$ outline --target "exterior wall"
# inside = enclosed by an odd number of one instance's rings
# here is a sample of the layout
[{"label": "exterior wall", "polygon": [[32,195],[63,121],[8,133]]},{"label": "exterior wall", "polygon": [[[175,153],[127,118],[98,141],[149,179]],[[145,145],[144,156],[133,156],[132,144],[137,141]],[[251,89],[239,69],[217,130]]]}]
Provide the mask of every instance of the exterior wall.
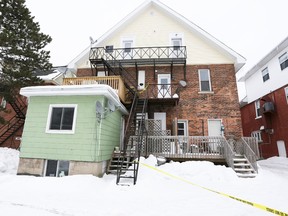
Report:
[{"label": "exterior wall", "polygon": [[[234,66],[230,64],[224,65],[191,65],[187,66],[187,85],[180,93],[180,98],[179,103],[175,106],[167,106],[164,102],[166,99],[162,99],[164,103],[153,104],[148,104],[148,118],[153,119],[154,115],[154,112],[166,112],[166,116],[167,130],[172,130],[172,123],[174,118],[183,119],[187,119],[189,124],[189,136],[208,136],[208,119],[221,119],[225,129],[224,135],[229,136],[233,136],[237,138],[242,137],[242,132],[240,110],[238,99],[235,73]],[[145,70],[145,84],[149,89],[150,84],[157,84],[157,74],[170,74],[172,68],[167,66],[156,67],[157,73],[154,80],[154,67],[140,67],[139,65],[138,70]],[[211,83],[213,93],[206,93],[200,92],[198,69],[210,69]],[[184,79],[183,67],[173,67],[172,79],[171,82],[177,84],[179,81]],[[79,77],[88,73],[89,69],[79,69],[77,73]],[[130,70],[136,81],[136,75],[135,68],[130,68],[126,70]]]},{"label": "exterior wall", "polygon": [[[69,166],[69,175],[90,174],[100,177],[102,177],[104,174],[106,170],[107,165],[107,161],[99,162],[88,162],[70,161]],[[24,158],[20,158],[20,160],[17,173],[20,174],[40,176],[43,176],[45,172],[45,160],[43,159]]]},{"label": "exterior wall", "polygon": [[263,142],[259,143],[260,153],[263,158],[266,158],[279,155],[277,145],[277,141],[281,140],[285,141],[286,153],[288,156],[288,124],[287,126],[288,118],[288,106],[286,98],[284,88],[288,86],[286,85],[262,97],[265,99],[260,101],[262,107],[265,101],[271,101],[274,103],[275,111],[272,113],[262,114],[262,117],[256,118],[255,104],[252,102],[241,108],[241,111],[244,136],[251,136],[252,131],[259,131],[261,126],[265,127],[261,131],[261,135]]},{"label": "exterior wall", "polygon": [[[135,18],[111,37],[96,46],[103,47],[107,45],[112,45],[116,48],[123,48],[121,41],[124,38],[134,39],[134,43],[133,47],[172,46],[171,45],[170,35],[174,33],[183,35],[183,40],[182,45],[187,47],[187,64],[224,64],[232,64],[233,60],[227,57],[218,51],[211,45],[201,38],[198,33],[192,32],[190,28],[181,24],[176,20],[171,18],[155,7],[151,6],[146,9],[141,15]],[[82,65],[78,68],[84,68],[89,67],[89,61],[84,61]]]},{"label": "exterior wall", "polygon": [[[246,88],[248,103],[250,103],[271,92],[288,83],[288,68],[281,70],[279,62],[279,57],[284,53],[288,51],[288,47],[287,47],[272,59],[266,64],[262,67],[255,73],[251,76],[245,80],[245,84]],[[268,67],[270,79],[265,82],[263,82],[262,75],[262,70],[266,68],[267,67]],[[255,88],[255,83],[257,83],[257,88]]]},{"label": "exterior wall", "polygon": [[[21,147],[20,156],[22,158],[31,158],[59,160],[90,161],[96,162],[110,159],[113,150],[115,146],[119,146],[120,140],[121,114],[119,111],[111,112],[107,112],[106,118],[98,122],[96,118],[95,104],[97,100],[101,102],[104,108],[107,102],[105,98],[101,96],[47,96],[45,97],[30,97],[29,102],[26,121],[25,123]],[[51,104],[78,104],[77,111],[75,133],[73,134],[56,134],[46,133],[46,128],[49,106]]]},{"label": "exterior wall", "polygon": [[[22,136],[23,127],[20,128],[20,129],[16,131],[16,133],[11,136],[8,140],[3,143],[0,143],[0,147],[7,147],[15,149],[18,149],[20,145],[21,140],[20,140]],[[6,111],[8,112],[3,112],[3,111],[0,113],[1,115],[5,120],[6,121],[8,121],[13,118],[16,114],[14,110],[8,102],[7,101],[6,107]],[[0,123],[0,130],[1,132],[1,128],[5,125],[1,125]],[[2,99],[3,98],[0,98],[0,103]],[[23,101],[25,101],[24,99]]]}]

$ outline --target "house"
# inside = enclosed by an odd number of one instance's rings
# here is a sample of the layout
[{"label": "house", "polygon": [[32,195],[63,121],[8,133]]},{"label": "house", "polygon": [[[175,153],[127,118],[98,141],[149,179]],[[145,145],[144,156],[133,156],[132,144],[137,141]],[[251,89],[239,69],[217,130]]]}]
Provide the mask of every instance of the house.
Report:
[{"label": "house", "polygon": [[245,136],[253,136],[257,138],[259,143],[260,153],[263,158],[266,158],[274,156],[280,156],[287,157],[288,151],[288,127],[287,123],[288,119],[288,73],[288,36],[270,52],[266,55],[239,80],[245,83],[247,96],[242,102],[241,111],[243,132]]},{"label": "house", "polygon": [[[1,102],[0,106],[5,109],[1,113],[6,122],[5,124],[0,124],[0,147],[7,147],[11,148],[18,149],[20,145],[25,117],[27,107],[26,98],[20,95],[15,98],[15,101],[11,101],[9,102],[4,99],[0,97],[0,102]],[[74,77],[73,70],[69,70],[65,65],[60,67],[55,67],[50,70],[46,71],[35,71],[35,75],[44,81],[42,85],[58,85],[62,83],[64,77]]]},{"label": "house", "polygon": [[[106,172],[116,172],[111,168],[116,166],[117,176],[117,183],[122,178],[122,174],[130,164],[134,164],[132,177],[136,183],[138,166],[134,159],[151,154],[168,157],[174,160],[185,160],[189,159],[208,160],[216,162],[227,162],[230,166],[234,166],[233,161],[236,154],[236,146],[252,145],[254,139],[243,139],[235,75],[245,63],[245,58],[173,10],[157,0],[146,1],[102,36],[84,51],[71,61],[68,67],[76,71],[76,78],[64,78],[62,88],[75,88],[74,96],[76,89],[87,86],[94,88],[98,85],[111,86],[129,113],[125,118],[125,109],[118,114],[124,115],[122,127],[117,134],[121,142],[104,143],[110,147],[105,149],[110,151],[110,158],[102,152],[95,139],[100,138],[94,136],[94,141],[86,138],[86,134],[90,136],[91,128],[82,129],[80,116],[84,112],[89,114],[89,124],[96,124],[97,105],[94,97],[87,106],[87,110],[78,111],[75,133],[70,136],[73,141],[73,147],[65,135],[58,134],[46,136],[45,131],[50,123],[50,115],[49,107],[61,102],[63,106],[68,103],[82,108],[84,101],[85,95],[77,95],[77,101],[55,94],[51,100],[44,99],[46,93],[39,89],[39,94],[32,97],[29,103],[33,108],[41,106],[41,113],[33,112],[28,110],[28,119],[36,119],[41,117],[41,125],[27,129],[29,122],[25,126],[21,147],[21,162],[26,161],[22,173],[30,165],[32,169],[34,162],[39,164],[37,173],[47,173],[50,159],[54,161],[56,169],[61,165],[61,160],[70,162],[68,173],[77,173],[71,165],[82,160],[91,164],[97,164],[104,169],[97,175],[103,175],[105,166],[107,166]],[[96,153],[104,157],[95,159],[86,155],[82,157],[76,154],[69,157],[68,152],[82,149],[86,146],[90,146]],[[40,140],[28,137],[32,134],[38,134],[48,139],[43,149]],[[63,154],[67,148],[67,155],[56,155],[55,148],[62,148]],[[249,152],[251,157],[255,166],[256,159],[254,152]],[[22,94],[29,96],[25,91],[29,89],[23,89]],[[40,156],[39,151],[49,152]],[[257,150],[257,145],[254,141],[253,148]],[[248,154],[247,148],[240,151]],[[103,98],[102,107],[106,106]]]}]

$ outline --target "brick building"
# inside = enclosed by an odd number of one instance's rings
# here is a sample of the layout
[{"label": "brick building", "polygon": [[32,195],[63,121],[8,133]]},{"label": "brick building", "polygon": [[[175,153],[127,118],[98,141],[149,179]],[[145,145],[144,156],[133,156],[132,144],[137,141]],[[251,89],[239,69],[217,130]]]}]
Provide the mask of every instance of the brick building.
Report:
[{"label": "brick building", "polygon": [[245,82],[247,96],[243,99],[241,109],[242,122],[243,132],[245,136],[253,136],[257,138],[259,143],[260,154],[264,158],[275,156],[280,156],[287,157],[288,151],[288,123],[287,125],[288,117],[288,76],[287,72],[288,68],[288,38],[286,38],[271,51],[266,55],[239,80]]}]

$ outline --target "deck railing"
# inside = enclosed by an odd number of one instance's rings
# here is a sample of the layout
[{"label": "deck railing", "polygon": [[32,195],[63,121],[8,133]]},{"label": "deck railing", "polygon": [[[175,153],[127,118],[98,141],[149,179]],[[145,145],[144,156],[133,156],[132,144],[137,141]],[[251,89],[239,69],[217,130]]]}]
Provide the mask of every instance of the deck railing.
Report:
[{"label": "deck railing", "polygon": [[171,59],[185,59],[187,58],[186,47],[184,46],[165,46],[161,47],[142,47],[120,48],[113,48],[95,47],[91,48],[89,58],[91,60],[98,59],[102,59],[102,58],[107,61],[115,59],[118,60],[129,60],[134,59],[141,60],[154,59],[152,60]]},{"label": "deck railing", "polygon": [[121,101],[125,102],[126,90],[124,83],[121,77],[119,76],[106,76],[104,77],[86,77],[68,78],[64,78],[63,83],[63,85],[82,85],[101,84],[105,84],[111,86],[117,93]]},{"label": "deck railing", "polygon": [[256,172],[258,172],[257,161],[258,158],[256,154],[252,148],[253,148],[253,145],[251,149],[251,143],[247,143],[246,141],[251,141],[253,138],[251,140],[249,139],[241,138],[242,143],[243,147],[243,151],[245,156],[252,166]]},{"label": "deck railing", "polygon": [[[146,136],[142,141],[143,146],[141,150],[141,156],[148,156],[152,154],[156,156],[163,156],[169,158],[179,158],[186,159],[190,158],[201,159],[225,159],[224,150],[224,145],[228,145],[224,137],[192,136]],[[137,153],[137,146],[138,140],[137,136],[131,136],[129,141],[132,149],[134,148]]]}]

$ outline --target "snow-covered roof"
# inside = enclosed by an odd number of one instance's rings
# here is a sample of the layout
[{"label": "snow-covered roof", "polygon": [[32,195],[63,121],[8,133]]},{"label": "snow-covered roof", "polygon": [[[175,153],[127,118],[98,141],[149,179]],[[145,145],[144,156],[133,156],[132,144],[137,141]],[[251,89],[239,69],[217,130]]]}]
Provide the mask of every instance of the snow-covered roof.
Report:
[{"label": "snow-covered roof", "polygon": [[107,85],[103,84],[94,84],[90,85],[77,85],[45,86],[39,86],[25,87],[20,89],[20,94],[27,97],[40,96],[61,96],[82,95],[95,95],[104,96],[110,100],[113,101],[114,105],[119,108],[120,111],[124,114],[128,114],[128,112],[124,105],[121,103],[119,98],[115,90],[111,87]]},{"label": "snow-covered roof", "polygon": [[[236,72],[240,70],[244,66],[246,59],[242,56],[229,47],[224,44],[198,26],[170,8],[164,4],[157,0],[147,0],[118,23],[112,28],[99,38],[93,45],[96,47],[103,41],[120,28],[131,20],[135,19],[139,14],[150,6],[154,6],[162,11],[172,18],[177,20],[179,24],[185,25],[189,29],[193,32],[197,34],[215,47],[221,52],[227,55],[234,60],[234,64]],[[81,53],[74,59],[68,64],[68,68],[75,68],[77,62],[81,62],[84,59],[88,59],[89,53],[91,46],[89,46]]]}]

